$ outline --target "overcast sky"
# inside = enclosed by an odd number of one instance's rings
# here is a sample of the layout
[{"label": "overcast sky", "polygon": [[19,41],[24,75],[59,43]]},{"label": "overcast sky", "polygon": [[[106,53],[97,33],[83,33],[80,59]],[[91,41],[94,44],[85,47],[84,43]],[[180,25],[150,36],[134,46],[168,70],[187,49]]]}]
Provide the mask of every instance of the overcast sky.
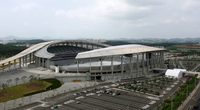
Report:
[{"label": "overcast sky", "polygon": [[59,39],[63,38],[66,39],[89,38],[107,38],[111,39],[118,38],[153,38],[196,37],[200,37],[200,0],[0,0],[0,39],[9,36],[18,36],[24,38],[52,38]]}]

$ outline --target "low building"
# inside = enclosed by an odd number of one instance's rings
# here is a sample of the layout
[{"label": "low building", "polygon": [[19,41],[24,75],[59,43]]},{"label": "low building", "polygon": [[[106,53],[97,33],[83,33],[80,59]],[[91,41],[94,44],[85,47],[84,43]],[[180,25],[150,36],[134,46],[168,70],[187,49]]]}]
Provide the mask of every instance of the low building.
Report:
[{"label": "low building", "polygon": [[165,72],[165,76],[174,78],[178,78],[179,79],[183,77],[183,73],[187,70],[185,69],[169,69]]}]

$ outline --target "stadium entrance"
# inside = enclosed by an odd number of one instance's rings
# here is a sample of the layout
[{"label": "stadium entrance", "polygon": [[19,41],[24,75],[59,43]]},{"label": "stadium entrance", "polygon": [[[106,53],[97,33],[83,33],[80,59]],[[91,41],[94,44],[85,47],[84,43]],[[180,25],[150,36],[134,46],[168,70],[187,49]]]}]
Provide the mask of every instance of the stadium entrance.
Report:
[{"label": "stadium entrance", "polygon": [[98,81],[101,81],[102,79],[100,78],[103,78],[99,75],[100,76],[91,76],[91,80],[96,81],[94,80]]}]

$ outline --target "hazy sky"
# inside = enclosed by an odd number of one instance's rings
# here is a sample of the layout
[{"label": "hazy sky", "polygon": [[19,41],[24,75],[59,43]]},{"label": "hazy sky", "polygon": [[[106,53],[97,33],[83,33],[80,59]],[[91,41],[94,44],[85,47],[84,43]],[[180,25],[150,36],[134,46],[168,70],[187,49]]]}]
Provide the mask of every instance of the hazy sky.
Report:
[{"label": "hazy sky", "polygon": [[179,37],[200,37],[200,0],[0,0],[0,39],[9,36],[18,36],[24,38],[63,38],[67,39],[80,38],[144,38],[158,37],[162,38]]}]

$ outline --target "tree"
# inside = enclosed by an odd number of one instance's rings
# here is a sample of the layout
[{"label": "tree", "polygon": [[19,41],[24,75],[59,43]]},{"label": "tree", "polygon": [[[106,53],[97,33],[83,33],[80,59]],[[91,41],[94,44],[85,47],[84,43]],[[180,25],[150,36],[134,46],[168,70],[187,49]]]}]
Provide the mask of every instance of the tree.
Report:
[{"label": "tree", "polygon": [[0,81],[0,89],[2,89],[2,83]]},{"label": "tree", "polygon": [[15,77],[16,85],[17,85],[19,80],[18,76],[16,79]]},{"label": "tree", "polygon": [[21,81],[22,79],[25,84],[25,78],[26,80],[27,76],[22,76],[21,79]]},{"label": "tree", "polygon": [[37,76],[37,79],[40,79],[40,74],[37,74],[36,78]]},{"label": "tree", "polygon": [[25,46],[17,46],[10,44],[0,44],[0,57],[9,57],[14,55],[20,52],[26,48]]},{"label": "tree", "polygon": [[12,86],[10,84],[12,81],[12,79],[9,79],[6,81],[8,86]]},{"label": "tree", "polygon": [[29,77],[30,81],[32,81],[34,77],[35,76],[31,75]]},{"label": "tree", "polygon": [[2,85],[3,90],[4,89],[8,86],[4,83]]}]

